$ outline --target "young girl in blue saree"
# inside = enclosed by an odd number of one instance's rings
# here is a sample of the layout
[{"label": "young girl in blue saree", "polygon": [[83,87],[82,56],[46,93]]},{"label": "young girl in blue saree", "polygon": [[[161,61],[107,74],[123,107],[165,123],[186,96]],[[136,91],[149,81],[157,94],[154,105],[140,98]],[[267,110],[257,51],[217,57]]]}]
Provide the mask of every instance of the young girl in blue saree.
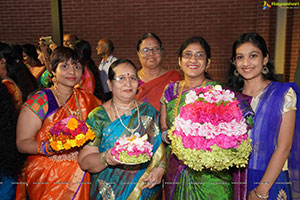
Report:
[{"label": "young girl in blue saree", "polygon": [[295,83],[278,83],[274,77],[274,66],[271,64],[265,41],[258,33],[245,33],[239,37],[233,46],[232,64],[230,72],[229,86],[233,89],[244,94],[252,97],[251,106],[255,112],[254,125],[249,137],[252,139],[253,151],[249,159],[248,172],[248,196],[249,200],[262,199],[299,199],[300,195],[299,185],[300,177],[300,146],[299,142],[300,136],[300,90]]}]

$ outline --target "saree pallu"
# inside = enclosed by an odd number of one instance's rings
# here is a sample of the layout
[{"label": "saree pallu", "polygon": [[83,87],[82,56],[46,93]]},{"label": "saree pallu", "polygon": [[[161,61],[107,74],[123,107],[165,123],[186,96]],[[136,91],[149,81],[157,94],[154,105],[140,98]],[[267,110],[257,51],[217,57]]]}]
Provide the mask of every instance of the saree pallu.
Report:
[{"label": "saree pallu", "polygon": [[14,101],[15,108],[16,108],[19,113],[22,107],[22,93],[21,91],[16,84],[16,83],[11,80],[7,79],[3,79],[2,82],[7,88],[9,92],[12,97],[13,103]]},{"label": "saree pallu", "polygon": [[[234,196],[234,200],[246,200],[247,198],[248,193],[247,189],[248,187],[247,183],[248,173],[248,168],[246,167],[244,168],[233,168],[233,176]],[[251,106],[251,101],[252,97],[239,93],[235,92],[235,96],[239,102],[239,106],[242,111],[243,117],[245,118],[249,116],[254,117],[254,112]],[[248,129],[252,128],[249,125]]]},{"label": "saree pallu", "polygon": [[160,99],[166,85],[172,82],[181,80],[181,78],[179,72],[175,70],[173,70],[163,75],[148,82],[139,82],[138,93],[136,96],[136,98],[144,102],[148,102],[149,103],[155,108],[159,111],[160,111]]},{"label": "saree pallu", "polygon": [[[144,103],[139,106],[140,114],[140,125],[137,130],[141,136],[148,134],[148,140],[153,146],[153,155],[150,162],[137,165],[124,165],[120,164],[115,166],[109,166],[100,172],[99,173],[91,174],[91,179],[92,183],[90,191],[90,199],[106,199],[104,200],[123,199],[161,199],[161,184],[155,186],[154,188],[141,190],[144,185],[143,180],[151,171],[153,168],[157,167],[162,160],[165,153],[165,148],[161,141],[161,135],[159,125],[159,113],[148,103]],[[129,136],[131,133],[125,129],[121,123],[120,119],[116,119],[115,121],[111,122],[109,117],[104,108],[101,106],[93,110],[89,115],[87,122],[96,134],[95,140],[88,145],[98,146],[100,153],[108,150],[112,148],[119,137],[125,135]],[[138,118],[137,109],[132,109],[131,116],[122,115],[121,118],[125,126],[132,129],[139,125]]]},{"label": "saree pallu", "polygon": [[[90,175],[81,170],[77,161],[78,155],[78,149],[71,149],[71,150],[49,156],[39,155],[35,155],[29,156],[24,171],[27,195],[31,200],[52,199],[59,199],[63,200],[68,199],[73,199],[82,200],[88,199]],[[50,89],[44,89],[47,96],[48,107],[48,111],[43,121],[42,127],[36,135],[36,139],[38,142],[47,140],[46,134],[54,124],[64,118],[69,116],[63,107],[58,107],[55,97]],[[86,119],[89,112],[94,108],[100,104],[100,101],[95,97],[79,90],[75,88],[82,113],[83,119]],[[76,110],[76,101],[74,93],[67,101],[66,103],[71,110]],[[26,198],[26,195],[22,189],[21,185],[18,185],[17,194],[17,199],[22,199]]]},{"label": "saree pallu", "polygon": [[[167,200],[176,199],[203,200],[212,199],[216,200],[220,199],[224,200],[233,198],[232,173],[231,171],[227,170],[220,171],[216,172],[208,170],[196,171],[191,169],[180,160],[175,155],[171,153],[168,157],[168,164],[167,173],[165,179],[165,195]],[[174,109],[176,105],[178,97],[179,82],[175,82],[169,84],[165,90],[160,101],[166,105],[167,117],[167,124],[170,129],[173,125],[174,119]],[[179,114],[180,108],[184,103],[185,97],[189,90],[182,93],[177,111],[176,116]],[[213,81],[207,83],[204,85],[211,85],[213,86],[219,83]]]},{"label": "saree pallu", "polygon": [[297,96],[295,129],[291,151],[288,158],[288,173],[283,170],[270,190],[270,199],[292,199],[290,188],[292,191],[293,199],[300,199],[300,131],[300,90],[295,83],[289,83],[271,82],[265,89],[262,95],[259,103],[257,107],[254,119],[254,126],[251,132],[251,136],[253,147],[253,151],[250,157],[249,163],[248,188],[249,192],[255,188],[259,183],[276,148],[278,136],[282,120],[282,113],[285,95],[290,87],[294,90]]},{"label": "saree pallu", "polygon": [[38,81],[39,88],[47,88],[51,86],[50,80],[49,80],[52,76],[52,75],[48,70],[47,68],[43,73],[38,79],[37,81]]},{"label": "saree pallu", "polygon": [[92,73],[89,69],[90,68],[86,67],[85,68],[83,75],[82,75],[80,83],[74,87],[80,87],[84,89],[87,93],[94,94],[95,86],[95,81],[94,77]]},{"label": "saree pallu", "polygon": [[29,67],[29,69],[33,76],[37,79],[42,75],[46,68],[45,66],[36,66],[32,67]]}]

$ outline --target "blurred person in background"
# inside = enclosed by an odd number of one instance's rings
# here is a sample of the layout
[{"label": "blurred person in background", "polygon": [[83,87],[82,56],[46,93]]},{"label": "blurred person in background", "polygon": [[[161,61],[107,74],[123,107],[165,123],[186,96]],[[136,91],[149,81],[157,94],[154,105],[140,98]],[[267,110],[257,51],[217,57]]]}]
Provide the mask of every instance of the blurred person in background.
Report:
[{"label": "blurred person in background", "polygon": [[17,119],[18,113],[15,107],[11,96],[5,85],[4,86],[0,78],[0,108],[1,112],[0,117],[0,175],[0,196],[2,200],[10,200],[15,199],[17,182],[18,175],[21,173],[26,157],[25,155],[18,152],[16,145],[16,129]]},{"label": "blurred person in background", "polygon": [[111,98],[112,96],[111,92],[108,86],[107,79],[108,81],[108,73],[110,65],[116,60],[118,59],[112,55],[112,54],[114,50],[114,45],[112,41],[110,39],[106,38],[103,38],[99,40],[96,48],[97,52],[97,56],[98,54],[101,58],[102,59],[99,65],[99,68],[101,76],[102,85],[104,90],[105,96],[105,100],[107,100]]},{"label": "blurred person in background", "polygon": [[23,51],[22,53],[23,57],[23,61],[24,63],[28,68],[36,79],[38,80],[39,78],[45,70],[45,66],[42,65],[38,58],[38,54],[35,46],[31,44],[25,44],[21,46]]},{"label": "blurred person in background", "polygon": [[91,47],[88,41],[82,40],[78,40],[74,42],[73,47],[77,52],[85,67],[85,69],[80,82],[80,86],[84,87],[86,91],[90,93],[95,95],[96,97],[102,101],[104,100],[104,91],[102,85],[102,83],[100,77],[100,72],[95,63],[91,58]]}]

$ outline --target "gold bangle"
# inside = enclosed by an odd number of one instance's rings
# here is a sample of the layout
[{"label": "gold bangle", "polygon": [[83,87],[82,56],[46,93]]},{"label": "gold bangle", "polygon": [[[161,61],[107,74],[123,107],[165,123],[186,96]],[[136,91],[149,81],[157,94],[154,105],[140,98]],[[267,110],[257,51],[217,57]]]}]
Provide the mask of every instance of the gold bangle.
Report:
[{"label": "gold bangle", "polygon": [[108,166],[109,165],[106,160],[106,155],[107,151],[105,152],[104,153],[102,157],[102,160],[104,164],[104,165]]},{"label": "gold bangle", "polygon": [[162,136],[162,141],[167,144],[170,144],[170,141],[168,141],[167,134],[168,134],[168,130],[164,130],[166,131],[163,131]]},{"label": "gold bangle", "polygon": [[254,190],[255,195],[260,199],[268,199],[269,197],[269,193],[265,196],[262,195],[258,193],[257,192],[256,187]]}]

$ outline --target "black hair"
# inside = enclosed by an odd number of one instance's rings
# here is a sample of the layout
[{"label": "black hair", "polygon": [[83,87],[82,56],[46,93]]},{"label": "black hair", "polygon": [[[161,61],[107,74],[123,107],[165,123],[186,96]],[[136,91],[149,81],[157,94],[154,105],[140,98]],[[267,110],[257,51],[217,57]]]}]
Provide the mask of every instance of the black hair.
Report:
[{"label": "black hair", "polygon": [[56,72],[57,67],[59,63],[64,62],[71,60],[75,63],[79,62],[82,66],[83,72],[84,70],[84,63],[82,63],[82,61],[79,57],[76,51],[68,47],[66,47],[60,46],[55,49],[51,55],[50,59],[51,65],[51,70],[54,72]]},{"label": "black hair", "polygon": [[35,78],[23,62],[20,62],[20,57],[22,57],[22,53],[20,45],[12,44],[8,45],[10,44],[1,43],[0,46],[0,57],[1,59],[3,55],[6,60],[7,77],[8,76],[9,77],[15,82],[22,93],[22,98],[23,102],[27,100],[27,98],[30,94],[38,89],[38,84]]},{"label": "black hair", "polygon": [[[212,58],[211,57],[211,52],[209,44],[208,44],[204,38],[196,36],[195,36],[193,37],[192,37],[183,42],[179,49],[178,54],[179,59],[180,57],[180,61],[182,58],[182,54],[183,52],[188,46],[189,45],[193,43],[199,43],[204,50],[206,54],[206,61],[208,64],[208,59]],[[204,72],[205,78],[210,79],[211,79],[210,75],[206,72]]]},{"label": "black hair", "polygon": [[108,78],[111,82],[115,77],[115,75],[114,68],[115,68],[120,64],[125,63],[129,63],[127,64],[133,65],[131,66],[135,69],[136,73],[137,76],[137,69],[135,65],[131,60],[127,59],[118,59],[112,63],[109,68],[108,74]]},{"label": "black hair", "polygon": [[94,77],[95,81],[95,86],[94,95],[102,101],[104,100],[104,91],[101,80],[100,76],[100,72],[98,68],[95,64],[95,63],[91,58],[91,47],[88,41],[82,40],[76,40],[73,46],[74,48],[77,52],[82,63],[86,63],[85,64],[92,73]]},{"label": "black hair", "polygon": [[264,79],[273,81],[277,81],[274,70],[274,66],[272,62],[271,61],[269,52],[268,52],[266,43],[263,37],[258,34],[259,33],[253,32],[248,32],[250,33],[245,33],[239,36],[237,40],[233,43],[232,52],[232,56],[230,61],[229,76],[227,84],[230,88],[234,90],[234,91],[241,92],[244,85],[244,81],[243,77],[239,75],[237,76],[234,75],[234,71],[236,70],[234,63],[236,55],[236,49],[241,45],[245,43],[250,42],[255,46],[261,50],[263,57],[269,56],[269,60],[265,67],[267,67],[269,72],[266,74],[262,73]]},{"label": "black hair", "polygon": [[0,78],[0,108],[1,112],[0,119],[0,147],[1,145],[0,152],[0,182],[2,178],[2,175],[11,176],[15,178],[21,173],[24,163],[26,159],[26,155],[18,152],[16,145],[16,134],[17,116],[17,112],[15,107],[11,96],[4,84],[3,85]]},{"label": "black hair", "polygon": [[22,44],[22,49],[24,53],[28,55],[29,57],[33,59],[37,62],[39,62],[38,57],[37,50],[36,52],[36,47],[34,45],[30,44],[24,44],[23,46]]},{"label": "black hair", "polygon": [[11,56],[12,54],[12,49],[7,43],[1,42],[0,43],[0,59],[4,58],[5,60],[6,58],[6,63],[12,64],[13,62],[13,57]]},{"label": "black hair", "polygon": [[160,39],[156,34],[150,32],[148,33],[143,34],[141,38],[138,40],[137,45],[137,51],[141,50],[140,49],[140,46],[143,41],[148,38],[154,38],[158,42],[161,49],[163,49],[161,40]]}]

